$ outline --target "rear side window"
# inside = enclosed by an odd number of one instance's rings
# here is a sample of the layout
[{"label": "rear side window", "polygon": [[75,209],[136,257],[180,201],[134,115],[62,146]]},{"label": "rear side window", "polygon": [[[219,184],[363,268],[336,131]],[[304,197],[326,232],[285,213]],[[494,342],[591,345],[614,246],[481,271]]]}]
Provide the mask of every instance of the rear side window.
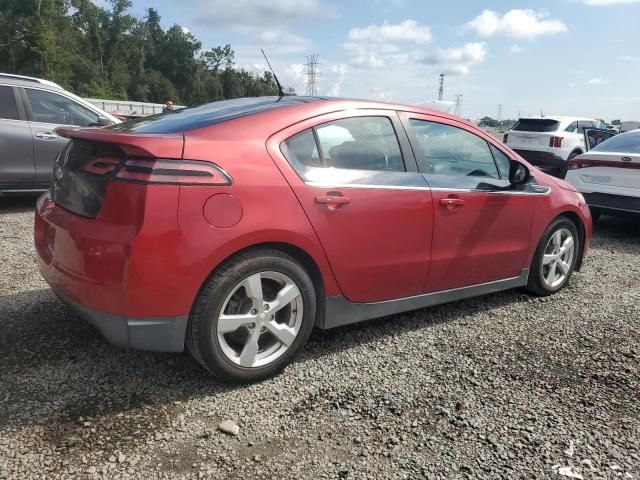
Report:
[{"label": "rear side window", "polygon": [[500,175],[491,150],[488,143],[483,139],[476,135],[463,129],[449,125],[424,120],[410,119],[410,125],[422,150],[423,158],[417,160],[422,161],[422,168],[427,174],[438,175],[456,176],[485,177],[499,179]]},{"label": "rear side window", "polygon": [[287,158],[298,174],[304,179],[308,179],[309,168],[332,168],[350,170],[406,172],[400,146],[390,119],[386,117],[354,117],[326,123],[304,131],[286,140]]},{"label": "rear side window", "polygon": [[633,154],[640,154],[640,133],[636,132],[631,132],[614,136],[593,148],[592,151],[610,152],[624,154],[624,153]]},{"label": "rear side window", "polygon": [[576,133],[578,128],[578,125],[577,120],[576,122],[572,122],[569,126],[565,128],[565,131],[571,133]]},{"label": "rear side window", "polygon": [[19,119],[16,103],[12,87],[4,86],[0,86],[0,118],[5,119],[10,119],[15,120]]},{"label": "rear side window", "polygon": [[514,126],[511,130],[515,131],[538,132],[553,132],[557,130],[560,122],[550,119],[520,119]]}]

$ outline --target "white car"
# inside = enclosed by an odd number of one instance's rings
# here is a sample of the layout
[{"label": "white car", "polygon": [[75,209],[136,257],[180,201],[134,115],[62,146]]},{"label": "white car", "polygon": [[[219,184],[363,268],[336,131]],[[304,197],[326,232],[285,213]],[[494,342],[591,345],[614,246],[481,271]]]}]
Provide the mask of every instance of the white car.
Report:
[{"label": "white car", "polygon": [[542,170],[563,179],[566,173],[568,160],[587,151],[584,133],[585,129],[601,129],[603,124],[598,120],[586,118],[557,116],[520,118],[512,128],[504,136],[504,142],[525,159]]},{"label": "white car", "polygon": [[585,197],[587,203],[591,208],[594,221],[603,213],[627,212],[640,213],[640,130],[638,129],[617,135],[603,142],[598,143],[598,137],[600,133],[588,130],[585,135],[591,144],[597,143],[595,147],[587,152],[574,158],[569,161],[566,180],[576,187]]}]

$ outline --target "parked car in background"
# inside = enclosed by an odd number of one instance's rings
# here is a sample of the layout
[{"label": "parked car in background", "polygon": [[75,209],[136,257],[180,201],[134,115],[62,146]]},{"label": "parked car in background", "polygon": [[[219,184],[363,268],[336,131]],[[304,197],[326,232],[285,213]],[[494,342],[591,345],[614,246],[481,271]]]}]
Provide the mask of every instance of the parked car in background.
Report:
[{"label": "parked car in background", "polygon": [[585,129],[597,129],[601,130],[603,135],[612,135],[604,129],[599,129],[601,124],[599,120],[586,118],[558,116],[520,118],[516,124],[504,136],[503,142],[525,159],[542,170],[562,179],[566,174],[568,160],[588,150],[584,134]]},{"label": "parked car in background", "polygon": [[202,365],[219,377],[234,381],[256,381],[280,371],[305,344],[313,327],[330,328],[505,289],[523,287],[537,295],[551,295],[564,287],[588,250],[592,221],[583,197],[569,184],[532,168],[515,153],[478,127],[448,114],[405,105],[310,97],[266,97],[220,101],[102,129],[57,129],[72,140],[57,159],[53,187],[37,201],[35,240],[41,273],[59,297],[85,316],[115,345],[159,351],[182,351],[185,345]]},{"label": "parked car in background", "polygon": [[62,125],[83,127],[96,126],[104,126],[120,123],[120,120],[50,81],[30,77],[0,73],[0,194],[17,192],[42,191],[49,187],[55,158],[69,141],[55,133],[55,128]]},{"label": "parked car in background", "polygon": [[624,133],[630,131],[640,129],[640,122],[636,121],[626,121],[621,123],[619,131],[620,133]]},{"label": "parked car in background", "polygon": [[[589,151],[570,160],[566,180],[583,193],[591,209],[593,218],[597,220],[601,214],[621,212],[640,213],[640,130],[636,129],[616,136],[598,144]],[[588,136],[593,133],[588,131],[584,133]]]}]

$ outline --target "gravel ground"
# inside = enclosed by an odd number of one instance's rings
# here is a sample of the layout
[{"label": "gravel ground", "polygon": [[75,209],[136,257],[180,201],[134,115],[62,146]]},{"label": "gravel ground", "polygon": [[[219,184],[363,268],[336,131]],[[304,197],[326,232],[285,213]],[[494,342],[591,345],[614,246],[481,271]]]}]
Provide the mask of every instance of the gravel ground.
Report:
[{"label": "gravel ground", "polygon": [[[640,478],[640,228],[637,221],[605,217],[597,229],[589,262],[562,293],[547,299],[536,299],[516,290],[329,331],[314,333],[304,353],[278,377],[252,386],[231,387],[217,383],[185,353],[180,355],[122,351],[105,343],[95,330],[60,304],[38,276],[32,244],[33,198],[0,200],[0,478],[392,478],[570,478],[558,472],[590,478]],[[224,420],[234,421],[240,428],[236,436],[217,430]]]}]

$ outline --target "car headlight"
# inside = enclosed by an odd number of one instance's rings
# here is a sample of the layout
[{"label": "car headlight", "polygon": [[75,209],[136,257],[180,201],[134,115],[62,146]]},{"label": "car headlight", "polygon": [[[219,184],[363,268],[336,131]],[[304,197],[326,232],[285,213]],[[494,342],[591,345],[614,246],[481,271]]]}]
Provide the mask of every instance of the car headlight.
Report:
[{"label": "car headlight", "polygon": [[578,199],[581,203],[586,204],[586,200],[583,194],[579,192],[575,192]]}]

